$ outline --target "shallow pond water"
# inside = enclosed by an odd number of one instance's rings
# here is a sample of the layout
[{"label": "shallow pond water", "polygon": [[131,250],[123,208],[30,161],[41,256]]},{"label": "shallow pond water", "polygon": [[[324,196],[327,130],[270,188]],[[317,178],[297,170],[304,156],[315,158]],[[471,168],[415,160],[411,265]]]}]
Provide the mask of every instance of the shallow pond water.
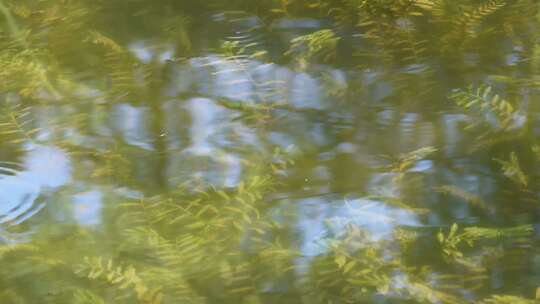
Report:
[{"label": "shallow pond water", "polygon": [[187,1],[0,1],[0,303],[535,303],[540,296],[539,195],[540,144],[539,131],[540,15],[536,1],[515,0],[467,1],[422,0],[364,1],[210,1],[201,5]]}]

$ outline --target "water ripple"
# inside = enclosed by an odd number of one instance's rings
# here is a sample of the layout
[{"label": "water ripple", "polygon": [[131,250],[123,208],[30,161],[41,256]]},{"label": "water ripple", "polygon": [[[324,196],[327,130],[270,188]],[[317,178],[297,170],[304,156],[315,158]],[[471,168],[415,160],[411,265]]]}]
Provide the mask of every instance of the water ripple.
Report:
[{"label": "water ripple", "polygon": [[69,158],[65,152],[55,147],[35,146],[25,157],[23,163],[19,165],[15,163],[5,162],[0,162],[0,224],[17,225],[27,220],[36,214],[45,207],[45,203],[41,196],[45,193],[54,190],[66,184],[71,178],[71,166]]}]

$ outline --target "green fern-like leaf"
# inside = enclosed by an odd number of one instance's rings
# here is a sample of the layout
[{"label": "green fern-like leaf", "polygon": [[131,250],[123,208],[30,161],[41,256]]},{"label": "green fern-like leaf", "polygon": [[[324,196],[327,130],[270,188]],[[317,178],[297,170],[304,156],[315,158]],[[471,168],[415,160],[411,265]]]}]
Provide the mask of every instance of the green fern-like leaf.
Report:
[{"label": "green fern-like leaf", "polygon": [[523,297],[507,295],[495,295],[491,297],[480,302],[482,304],[533,304],[538,303],[537,301],[524,298]]},{"label": "green fern-like leaf", "polygon": [[492,87],[483,85],[476,88],[471,86],[466,90],[457,90],[449,96],[450,98],[466,111],[478,115],[482,115],[485,123],[493,126],[498,130],[504,131],[514,129],[520,126],[518,111],[510,102],[502,98],[497,94],[493,93]]},{"label": "green fern-like leaf", "polygon": [[466,191],[456,186],[446,185],[447,186],[442,186],[437,189],[438,192],[453,196],[459,198],[475,207],[485,210],[489,210],[488,204],[479,196],[475,194]]},{"label": "green fern-like leaf", "polygon": [[163,296],[159,289],[150,289],[136,272],[135,268],[131,266],[125,267],[114,265],[112,260],[104,260],[100,257],[94,258],[90,258],[86,257],[83,264],[78,265],[76,272],[77,274],[84,275],[91,280],[103,280],[111,285],[116,287],[120,290],[131,289],[135,292],[137,298],[144,303],[153,304],[158,304],[162,302],[162,298]]},{"label": "green fern-like leaf", "polygon": [[24,143],[33,142],[36,134],[40,130],[32,127],[33,120],[31,111],[29,107],[24,107],[19,104],[8,104],[4,109],[0,110],[0,141],[17,146],[19,146]]},{"label": "green fern-like leaf", "polygon": [[317,58],[321,58],[323,61],[328,62],[335,59],[337,45],[340,39],[333,31],[328,29],[326,30],[320,30],[313,33],[295,38],[291,42],[291,47],[286,53],[286,55],[295,55],[307,61]]},{"label": "green fern-like leaf", "polygon": [[523,187],[527,187],[529,178],[522,169],[519,162],[518,158],[515,152],[512,152],[510,155],[509,160],[496,160],[502,167],[504,175],[513,181],[517,184]]},{"label": "green fern-like leaf", "polygon": [[89,290],[87,290],[79,289],[74,292],[74,304],[106,304],[105,300],[96,294]]}]

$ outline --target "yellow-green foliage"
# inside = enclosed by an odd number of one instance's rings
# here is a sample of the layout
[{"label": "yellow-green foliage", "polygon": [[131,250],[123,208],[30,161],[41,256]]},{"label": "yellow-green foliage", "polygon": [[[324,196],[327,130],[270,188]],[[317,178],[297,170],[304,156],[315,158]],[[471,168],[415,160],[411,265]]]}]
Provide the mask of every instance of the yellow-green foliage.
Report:
[{"label": "yellow-green foliage", "polygon": [[532,304],[537,303],[537,301],[528,299],[521,297],[515,296],[495,295],[488,299],[486,299],[479,303],[486,304]]},{"label": "yellow-green foliage", "polygon": [[291,46],[286,54],[300,58],[307,61],[319,58],[324,62],[328,62],[335,59],[336,57],[337,46],[340,39],[332,30],[325,29],[327,30],[320,30],[313,33],[295,38],[291,42]]},{"label": "yellow-green foliage", "polygon": [[461,30],[465,32],[470,37],[475,37],[477,32],[478,32],[478,28],[485,19],[504,7],[506,5],[506,1],[502,0],[489,0],[477,6],[463,12],[461,17],[453,21],[457,31]]},{"label": "yellow-green foliage", "polygon": [[[494,127],[498,130],[505,131],[516,127],[517,109],[508,101],[502,98],[497,94],[493,93],[493,90],[491,86],[480,86],[476,88],[470,86],[465,90],[458,90],[451,94],[450,98],[466,111],[470,113],[476,113],[483,116],[484,122],[491,124],[495,124]],[[493,119],[496,120],[492,123]]]},{"label": "yellow-green foliage", "polygon": [[[3,236],[0,251],[0,303],[74,303],[78,304],[129,303],[165,304],[174,303],[372,303],[377,296],[389,302],[465,304],[475,289],[489,284],[488,263],[499,257],[496,246],[510,240],[529,240],[534,232],[531,224],[499,229],[454,224],[448,229],[438,227],[398,227],[389,238],[377,239],[361,225],[346,221],[344,232],[333,234],[329,228],[317,242],[322,248],[319,254],[307,257],[300,247],[297,222],[302,213],[285,211],[276,196],[282,189],[282,177],[291,172],[292,157],[279,149],[266,153],[263,148],[244,157],[241,179],[234,187],[193,183],[172,187],[162,185],[159,193],[144,190],[128,197],[105,198],[104,223],[99,227],[80,227],[59,216],[45,214],[61,223],[39,228],[29,241],[17,243]],[[29,103],[68,105],[77,102],[87,106],[84,110],[108,112],[114,101],[150,100],[149,107],[160,110],[164,102],[162,94],[167,65],[154,58],[147,63],[139,62],[112,30],[98,26],[100,17],[115,25],[108,12],[118,12],[137,16],[166,42],[176,45],[175,57],[189,56],[193,47],[188,29],[201,12],[187,18],[185,8],[202,4],[186,1],[0,1],[0,103],[0,144],[18,149],[37,139]],[[382,77],[410,103],[428,100],[437,87],[433,78],[438,70],[431,57],[436,53],[438,61],[458,58],[480,41],[490,18],[501,15],[505,31],[519,32],[520,27],[513,23],[516,13],[503,14],[511,1],[376,0],[308,1],[264,1],[266,22],[279,17],[295,17],[306,11],[308,16],[330,19],[343,28],[327,28],[291,38],[286,55],[300,60],[305,68],[312,64],[332,64],[337,61],[343,32],[351,31],[364,48],[350,52],[356,67],[388,68],[395,74]],[[94,187],[133,188],[136,173],[134,167],[145,159],[120,143],[96,145],[83,133],[81,124],[104,124],[106,119],[90,122],[85,114],[71,116],[64,130],[80,135],[79,144],[62,139],[54,142],[71,154],[76,164]],[[271,56],[257,44],[223,41],[216,64],[228,64],[256,89],[251,104],[222,98],[215,102],[259,128],[273,118],[272,110],[294,111],[283,102],[272,104],[267,102],[282,92],[265,89],[277,83],[259,83],[250,75],[248,64],[264,64]],[[484,135],[503,134],[516,138],[512,131],[521,130],[521,106],[512,98],[502,99],[491,86],[482,85],[451,93],[460,111],[468,115]],[[439,157],[438,148],[429,145],[397,156],[382,172],[395,177],[390,183],[403,193],[416,176],[428,176],[420,184],[425,191],[433,190],[459,198],[485,212],[495,209],[489,201],[454,186],[433,187],[427,172],[412,172],[419,161]],[[508,160],[497,160],[504,175],[524,190],[532,189],[534,177],[520,161],[516,152],[510,152]],[[366,196],[386,207],[403,209],[419,218],[427,213],[422,202],[412,201],[401,192],[395,198],[382,195]],[[414,261],[424,239],[437,238],[433,251],[435,261]],[[493,295],[478,303],[534,303],[518,296]],[[102,92],[98,99],[78,98],[88,82]],[[48,199],[57,207],[69,209],[72,192]],[[257,11],[257,4],[234,1],[226,5],[233,10],[234,5]],[[346,96],[347,87],[337,87],[330,96]],[[211,1],[202,11],[224,5],[222,1]],[[157,26],[144,18],[148,13],[161,21]],[[540,148],[533,146],[532,153],[540,160]],[[158,131],[163,116],[155,116]],[[158,133],[163,147],[166,134]],[[437,268],[442,260],[446,263],[442,270]],[[174,14],[163,13],[174,6]],[[165,157],[158,148],[154,155]],[[428,18],[427,26],[418,18]]]},{"label": "yellow-green foliage", "polygon": [[[156,304],[161,304],[163,295],[159,292],[159,288],[155,289],[149,289],[132,266],[124,267],[114,265],[112,260],[105,261],[100,257],[93,259],[89,258],[85,258],[84,263],[80,264],[75,271],[78,274],[85,276],[91,280],[104,280],[109,284],[115,286],[120,290],[132,289],[135,293],[137,298],[141,303]],[[82,296],[80,291],[75,294],[76,298]],[[97,297],[91,297],[90,300],[95,300]]]},{"label": "yellow-green foliage", "polygon": [[396,163],[391,166],[391,171],[398,173],[405,173],[415,165],[419,161],[425,159],[430,156],[438,150],[433,147],[424,147],[419,149],[403,154],[401,156],[396,162]]},{"label": "yellow-green foliage", "polygon": [[105,300],[99,296],[92,292],[88,290],[76,290],[74,293],[74,303],[77,304],[106,304]]},{"label": "yellow-green foliage", "polygon": [[458,233],[459,229],[457,224],[454,223],[446,236],[442,231],[438,233],[437,237],[442,247],[444,256],[450,260],[462,260],[464,256],[462,252],[459,250],[459,246],[463,243],[473,246],[475,242],[482,240],[496,239],[500,240],[506,238],[510,238],[527,237],[531,235],[533,231],[533,227],[530,225],[524,225],[516,227],[500,229],[485,228],[479,227],[468,227],[464,229],[462,233]]},{"label": "yellow-green foliage", "polygon": [[29,107],[24,107],[19,104],[6,104],[0,111],[0,143],[6,145],[10,145],[14,147],[20,147],[22,144],[31,142],[34,140],[34,136],[39,130],[33,127],[32,114]]},{"label": "yellow-green foliage", "polygon": [[466,191],[457,187],[448,185],[446,186],[442,186],[437,189],[439,192],[453,196],[459,198],[475,207],[485,210],[489,210],[490,209],[487,203],[479,196],[475,194]]},{"label": "yellow-green foliage", "polygon": [[520,166],[518,158],[515,152],[511,152],[510,155],[509,160],[497,160],[501,165],[503,172],[503,174],[517,184],[523,187],[528,187],[528,178]]}]

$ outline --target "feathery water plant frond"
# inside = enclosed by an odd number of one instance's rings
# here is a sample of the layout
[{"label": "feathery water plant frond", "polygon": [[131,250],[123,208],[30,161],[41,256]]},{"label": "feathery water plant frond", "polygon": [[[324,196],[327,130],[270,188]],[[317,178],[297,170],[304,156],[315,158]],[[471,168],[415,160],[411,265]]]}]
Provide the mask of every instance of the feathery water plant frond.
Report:
[{"label": "feathery water plant frond", "polygon": [[478,195],[471,193],[460,188],[455,186],[449,185],[445,185],[447,186],[442,186],[437,188],[438,192],[449,195],[459,198],[475,207],[479,208],[483,210],[488,210],[490,209],[487,203]]},{"label": "feathery water plant frond", "polygon": [[0,65],[3,67],[0,71],[0,77],[4,80],[0,84],[0,88],[2,92],[11,92],[20,94],[21,96],[39,99],[42,94],[53,93],[57,90],[53,89],[48,79],[49,70],[43,65],[33,59],[39,54],[39,50],[27,49],[20,51],[13,50],[13,52],[5,51],[0,54]]},{"label": "feathery water plant frond", "polygon": [[417,162],[423,160],[427,158],[439,150],[433,147],[429,146],[428,147],[424,147],[407,153],[401,154],[398,159],[393,162],[388,168],[392,172],[400,174],[404,174],[415,166]]},{"label": "feathery water plant frond", "polygon": [[0,248],[0,259],[4,258],[6,255],[15,254],[19,254],[22,252],[37,252],[39,251],[39,247],[32,244],[16,244],[12,245],[8,244],[9,245],[1,245]]},{"label": "feathery water plant frond", "polygon": [[[106,196],[98,201],[105,205],[103,225],[86,231],[98,248],[88,249],[89,239],[70,242],[69,249],[60,250],[53,244],[40,243],[42,239],[65,241],[64,233],[52,238],[37,236],[27,245],[0,246],[0,256],[6,267],[0,273],[0,286],[13,286],[7,281],[24,282],[25,286],[50,287],[51,291],[10,289],[0,291],[0,300],[9,303],[57,303],[65,290],[69,302],[83,304],[113,302],[124,303],[264,303],[284,296],[288,302],[335,303],[368,303],[379,297],[381,302],[466,303],[475,287],[470,282],[487,281],[484,255],[494,258],[488,245],[502,239],[529,239],[533,229],[528,225],[505,229],[451,226],[449,234],[438,234],[449,275],[444,274],[409,260],[422,247],[424,230],[396,227],[387,239],[378,239],[360,226],[348,225],[346,233],[328,236],[320,252],[304,257],[304,246],[310,236],[298,235],[297,220],[304,215],[282,211],[287,204],[300,208],[295,201],[275,203],[273,193],[280,191],[278,177],[287,175],[289,162],[277,153],[254,159],[254,167],[241,172],[241,181],[234,187],[204,185],[199,188],[165,189],[158,196],[144,192],[125,198],[121,208],[115,208]],[[434,76],[444,73],[447,57],[467,55],[458,49],[490,34],[488,19],[500,11],[506,25],[512,22],[504,13],[512,3],[499,0],[477,1],[407,0],[341,0],[293,1],[271,2],[270,7],[282,6],[282,12],[272,12],[270,17],[295,18],[306,6],[309,17],[321,16],[333,26],[291,40],[289,55],[330,65],[338,60],[338,45],[371,59],[380,59],[384,66],[370,59],[361,63],[378,69],[350,72],[351,77],[374,78],[373,83],[390,83],[381,90],[397,96],[409,101],[425,95],[434,98]],[[1,7],[12,38],[0,31],[0,65],[7,68],[0,72],[0,91],[21,96],[25,103],[27,99],[49,99],[55,87],[64,94],[84,86],[75,80],[95,73],[96,78],[83,83],[94,85],[108,97],[146,97],[159,91],[161,63],[156,56],[142,63],[117,39],[118,33],[92,27],[100,24],[98,10],[109,11],[124,4],[86,1],[22,1]],[[207,57],[214,76],[231,71],[243,75],[231,81],[229,77],[220,78],[232,86],[244,82],[255,90],[235,90],[226,98],[210,97],[223,107],[242,114],[255,124],[271,119],[272,109],[278,109],[286,95],[278,91],[286,87],[281,80],[259,81],[258,67],[265,67],[269,56],[258,46],[239,40],[224,42],[220,55]],[[509,136],[523,125],[517,105],[496,96],[489,87],[481,86],[451,96],[469,114],[480,116],[491,129]],[[81,153],[73,155],[92,179],[74,183],[67,189],[101,186],[100,179],[115,185],[120,179],[131,187],[132,177],[140,173],[132,162],[124,150],[72,147]],[[18,106],[0,117],[0,140],[18,146],[35,138],[30,111]],[[401,155],[383,172],[392,176],[428,175],[421,161],[435,157],[436,147],[427,147]],[[177,16],[179,9],[158,28],[169,44],[179,43],[171,57],[191,51],[185,18]],[[533,183],[522,170],[516,154],[510,154],[510,161],[500,161],[505,175],[528,190]],[[452,186],[436,188],[441,192],[455,196],[481,209],[489,208],[481,197]],[[401,209],[421,211],[408,205],[410,198],[374,196],[369,197]],[[74,279],[71,267],[82,253],[103,257],[88,260],[75,268],[82,278]],[[123,7],[136,6],[138,15],[153,12],[158,5],[145,5],[145,1],[135,1]],[[484,303],[520,303],[521,298],[513,296],[493,296]],[[465,283],[458,288],[442,285],[453,278]],[[179,1],[165,1],[167,9],[177,8]],[[342,96],[344,88],[339,86],[329,97]],[[104,236],[121,239],[118,245],[104,240]],[[70,202],[76,198],[71,193],[58,195]],[[401,71],[380,80],[378,74],[395,73],[397,67]],[[51,217],[64,219],[51,210]],[[104,77],[109,79],[108,87],[102,84]],[[351,45],[342,37],[353,37]],[[523,44],[523,54],[531,47]]]},{"label": "feathery water plant frond", "polygon": [[[272,220],[265,215],[264,198],[275,185],[274,177],[270,174],[265,177],[255,176],[247,179],[232,189],[220,189],[212,187],[199,191],[190,191],[182,188],[169,196],[159,196],[123,204],[121,208],[123,214],[120,223],[127,228],[123,232],[125,242],[123,246],[131,251],[145,256],[152,261],[153,267],[152,273],[167,277],[167,283],[159,278],[149,277],[146,282],[159,282],[164,294],[190,294],[190,290],[197,290],[199,281],[215,282],[217,289],[225,288],[228,292],[221,297],[247,296],[255,293],[257,289],[253,282],[280,274],[257,272],[259,265],[284,265],[281,270],[293,259],[298,256],[296,252],[280,245],[280,241],[268,239],[274,228]],[[277,150],[275,164],[265,164],[264,167],[274,166],[273,172],[287,165],[276,161],[282,158]],[[247,261],[239,264],[239,259]],[[235,265],[227,269],[226,265]]]},{"label": "feathery water plant frond", "polygon": [[73,303],[76,304],[106,304],[105,300],[98,295],[94,293],[89,290],[81,289],[79,289],[74,292],[74,298]]},{"label": "feathery water plant frond", "polygon": [[445,6],[444,0],[413,0],[413,5],[418,7],[425,11],[430,12],[433,16],[440,17],[444,15],[446,11],[444,4]]},{"label": "feathery water plant frond", "polygon": [[427,284],[419,283],[413,283],[405,289],[412,299],[420,302],[418,303],[434,303],[457,304],[461,304],[463,300],[458,297],[448,293],[437,290],[431,286]]},{"label": "feathery water plant frond", "polygon": [[477,6],[461,6],[459,10],[457,11],[459,15],[450,17],[445,20],[445,24],[448,24],[450,28],[441,38],[442,50],[450,56],[456,55],[456,48],[464,48],[469,43],[478,37],[482,32],[482,27],[483,23],[486,19],[502,9],[507,4],[505,0],[488,0]]},{"label": "feathery water plant frond", "polygon": [[330,62],[336,58],[337,45],[340,39],[333,31],[329,29],[320,30],[310,34],[294,38],[291,42],[290,49],[285,54],[290,56],[294,56],[303,60],[308,61],[319,58],[324,62]]},{"label": "feathery water plant frond", "polygon": [[515,152],[511,152],[508,160],[503,160],[495,159],[501,165],[503,172],[503,174],[517,184],[524,188],[528,186],[528,182],[529,178],[522,169],[519,162],[518,158]]},{"label": "feathery water plant frond", "polygon": [[499,229],[476,227],[468,227],[464,229],[460,237],[466,242],[471,245],[476,241],[484,239],[501,239],[505,238],[508,239],[513,238],[526,237],[531,236],[534,231],[532,225],[524,225],[515,227]]},{"label": "feathery water plant frond", "polygon": [[[57,99],[62,96],[57,89],[53,85],[49,76],[49,70],[48,66],[44,64],[38,55],[42,55],[41,50],[29,44],[30,31],[21,29],[12,14],[10,8],[5,5],[3,1],[0,1],[0,12],[7,22],[9,34],[12,38],[11,48],[6,52],[0,53],[0,64],[3,68],[0,77],[6,82],[7,86],[1,91],[8,92],[14,90],[23,96],[39,98],[41,94],[50,94],[52,98]],[[16,51],[15,55],[9,51]]]},{"label": "feathery water plant frond", "polygon": [[479,304],[533,304],[538,303],[538,301],[524,298],[523,297],[508,295],[495,295],[487,299],[482,300]]},{"label": "feathery water plant frond", "polygon": [[493,14],[502,8],[506,5],[506,0],[489,0],[484,3],[470,11],[464,13],[460,19],[456,20],[456,24],[457,24],[463,27],[469,35],[475,35],[476,26],[477,26],[484,20],[489,16]]},{"label": "feathery water plant frond", "polygon": [[114,52],[122,53],[125,52],[124,48],[117,43],[117,42],[101,33],[96,31],[89,31],[87,41],[92,43],[96,45],[99,45]]},{"label": "feathery water plant frond", "polygon": [[530,225],[523,225],[515,227],[499,229],[492,228],[470,227],[464,228],[462,233],[458,233],[459,228],[457,224],[453,224],[447,235],[444,235],[442,231],[438,233],[437,237],[442,247],[443,252],[446,257],[453,259],[459,259],[463,258],[463,253],[459,250],[458,246],[463,242],[471,246],[473,246],[475,242],[482,240],[494,240],[509,239],[523,237],[527,237],[531,235],[533,231],[533,227]]},{"label": "feathery water plant frond", "polygon": [[252,126],[259,127],[264,126],[275,119],[272,111],[277,104],[283,104],[287,102],[285,91],[286,87],[282,79],[278,79],[274,77],[261,79],[260,70],[274,67],[266,62],[266,51],[257,51],[258,42],[255,42],[244,45],[238,41],[226,40],[221,45],[218,51],[219,53],[217,60],[212,59],[205,65],[217,71],[212,71],[214,75],[227,74],[231,74],[230,79],[223,80],[223,84],[232,88],[238,84],[247,85],[243,90],[236,90],[223,96],[212,96],[219,104],[240,114],[235,120],[241,120]]},{"label": "feathery water plant frond", "polygon": [[75,273],[85,276],[90,280],[104,280],[111,285],[116,287],[120,290],[131,289],[135,292],[137,298],[141,303],[154,304],[161,304],[163,295],[159,292],[159,288],[151,289],[147,286],[132,266],[124,267],[114,265],[111,259],[104,261],[101,257],[93,258],[86,257],[83,264],[78,265]]},{"label": "feathery water plant frond", "polygon": [[521,126],[518,110],[508,101],[502,98],[497,94],[493,93],[492,87],[483,85],[476,88],[470,86],[465,90],[457,90],[449,96],[450,98],[455,101],[457,105],[461,107],[468,112],[475,113],[482,116],[484,122],[499,131],[506,131],[513,130]]},{"label": "feathery water plant frond", "polygon": [[112,39],[101,33],[94,31],[89,31],[86,41],[102,48],[104,53],[103,60],[106,68],[106,72],[110,82],[110,87],[109,89],[113,96],[124,96],[131,92],[137,92],[136,88],[140,87],[140,84],[136,81],[137,62],[127,50]]},{"label": "feathery water plant frond", "polygon": [[33,120],[32,116],[31,109],[20,104],[15,104],[7,103],[0,111],[0,142],[2,142],[19,147],[24,143],[34,142],[35,134],[40,130],[32,127]]}]

